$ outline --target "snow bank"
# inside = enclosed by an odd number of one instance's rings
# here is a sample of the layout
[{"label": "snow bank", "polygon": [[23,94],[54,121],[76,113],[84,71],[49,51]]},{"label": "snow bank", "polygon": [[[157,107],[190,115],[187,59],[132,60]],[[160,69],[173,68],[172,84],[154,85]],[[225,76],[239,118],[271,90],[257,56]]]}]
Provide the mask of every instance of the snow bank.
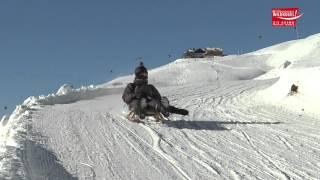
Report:
[{"label": "snow bank", "polygon": [[27,130],[26,126],[26,122],[23,122],[22,119],[24,117],[28,118],[31,112],[27,110],[26,106],[18,105],[12,114],[8,117],[4,116],[1,120],[0,127],[0,160],[1,158],[0,167],[0,177],[7,179],[14,179],[14,176],[22,176],[23,172],[22,165],[22,160],[19,156],[20,150],[23,143],[20,143],[22,139],[23,139],[25,135]]},{"label": "snow bank", "polygon": [[29,118],[32,113],[32,111],[40,108],[45,105],[64,104],[75,102],[81,100],[90,99],[105,95],[110,94],[118,93],[124,90],[120,88],[114,88],[110,89],[106,88],[99,88],[93,85],[86,87],[82,87],[78,89],[74,89],[71,85],[66,84],[61,86],[58,91],[54,94],[50,94],[46,96],[42,95],[37,97],[33,96],[28,98],[20,105],[19,104],[9,117],[5,116],[1,119],[0,126],[0,160],[1,158],[0,167],[0,177],[10,177],[10,172],[17,171],[16,173],[22,172],[21,166],[13,166],[12,163],[22,164],[21,160],[18,156],[19,149],[22,148],[23,143],[21,143],[25,138],[27,130],[27,124],[29,123],[25,121]]},{"label": "snow bank", "polygon": [[29,106],[36,105],[46,105],[63,104],[72,103],[80,100],[91,99],[102,96],[112,94],[118,93],[123,91],[123,88],[103,88],[92,85],[91,85],[87,87],[83,87],[76,89],[74,89],[71,85],[65,84],[64,85],[60,87],[56,94],[50,94],[46,96],[39,96],[37,97],[33,96],[28,98],[24,101],[23,105]]}]

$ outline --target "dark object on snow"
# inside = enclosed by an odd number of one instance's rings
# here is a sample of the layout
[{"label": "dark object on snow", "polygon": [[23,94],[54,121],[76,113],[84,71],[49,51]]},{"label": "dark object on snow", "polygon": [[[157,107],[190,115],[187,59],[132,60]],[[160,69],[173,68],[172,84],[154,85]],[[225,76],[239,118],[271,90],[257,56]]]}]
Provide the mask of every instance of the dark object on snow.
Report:
[{"label": "dark object on snow", "polygon": [[288,94],[292,95],[296,93],[298,93],[298,86],[294,84],[292,84],[290,91],[290,93]]},{"label": "dark object on snow", "polygon": [[188,115],[189,114],[188,110],[184,109],[180,109],[173,106],[169,106],[169,112],[171,113],[183,115]]},{"label": "dark object on snow", "polygon": [[4,110],[7,110],[9,108],[6,106],[4,106]]},{"label": "dark object on snow", "polygon": [[122,98],[125,103],[129,106],[130,111],[134,111],[141,119],[144,119],[148,112],[157,112],[162,114],[163,116],[168,117],[170,113],[174,113],[184,115],[188,114],[188,110],[179,109],[175,107],[169,105],[169,101],[166,97],[162,97],[156,88],[152,85],[148,83],[148,74],[147,67],[146,69],[141,61],[139,66],[135,70],[135,78],[133,83],[129,83],[126,87],[123,93]]},{"label": "dark object on snow", "polygon": [[283,67],[284,69],[288,67],[290,64],[291,66],[291,62],[290,61],[286,61],[283,65]]}]

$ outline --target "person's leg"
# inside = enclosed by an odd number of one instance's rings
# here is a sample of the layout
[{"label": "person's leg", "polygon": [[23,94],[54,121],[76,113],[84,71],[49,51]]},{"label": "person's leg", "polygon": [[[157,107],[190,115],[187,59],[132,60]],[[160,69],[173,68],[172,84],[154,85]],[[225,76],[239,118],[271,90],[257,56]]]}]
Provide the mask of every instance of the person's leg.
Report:
[{"label": "person's leg", "polygon": [[166,117],[169,117],[170,116],[170,112],[169,110],[170,104],[168,98],[164,96],[162,96],[161,101],[161,110],[162,114]]},{"label": "person's leg", "polygon": [[147,100],[144,98],[143,98],[139,100],[139,108],[140,106],[139,113],[139,117],[142,119],[144,119],[146,115],[146,110],[148,103],[147,105]]},{"label": "person's leg", "polygon": [[163,96],[161,100],[161,102],[164,107],[168,113],[171,113],[183,115],[188,115],[189,113],[188,111],[184,109],[180,109],[170,105],[168,98]]},{"label": "person's leg", "polygon": [[139,100],[136,100],[136,99],[132,101],[129,105],[129,110],[135,112],[135,114],[138,110],[139,112]]},{"label": "person's leg", "polygon": [[162,105],[162,99],[161,101],[153,99],[153,100],[148,101],[148,107],[156,112],[159,112],[163,114],[163,116],[168,117],[170,115],[168,110],[164,105],[163,103]]},{"label": "person's leg", "polygon": [[161,104],[165,107],[163,108],[169,109],[170,104],[168,98],[164,96],[161,98]]},{"label": "person's leg", "polygon": [[127,119],[131,120],[129,121],[134,121],[138,120],[137,113],[138,110],[139,112],[139,104],[138,102],[140,101],[136,100],[133,100],[129,105],[129,111],[130,111],[128,115],[127,114]]},{"label": "person's leg", "polygon": [[136,114],[142,119],[146,118],[145,117],[144,113],[143,112],[143,108],[141,106],[141,100],[138,100],[136,99],[132,101],[129,106],[129,110],[134,112]]}]

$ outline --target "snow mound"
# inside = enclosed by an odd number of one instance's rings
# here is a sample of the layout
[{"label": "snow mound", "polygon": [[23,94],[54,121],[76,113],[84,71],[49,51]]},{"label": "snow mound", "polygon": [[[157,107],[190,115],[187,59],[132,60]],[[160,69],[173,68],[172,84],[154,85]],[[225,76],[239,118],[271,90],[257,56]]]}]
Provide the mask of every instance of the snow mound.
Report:
[{"label": "snow mound", "polygon": [[[179,59],[173,62],[163,66],[153,69],[149,70],[149,83],[154,84],[158,86],[180,86],[190,84],[209,84],[214,83],[221,80],[247,80],[252,79],[266,73],[265,69],[247,66],[231,66],[225,62],[221,63],[213,59],[208,59],[204,58],[202,59]],[[129,76],[121,77],[100,86],[101,87],[123,87],[134,80],[134,74]],[[233,59],[228,60],[232,61]]]},{"label": "snow mound", "polygon": [[[304,39],[295,40],[286,42],[279,44],[266,48],[250,53],[247,54],[249,55],[253,55],[257,56],[264,55],[269,55],[269,57],[265,60],[266,64],[267,65],[276,68],[283,64],[284,62],[288,61],[299,64],[302,60],[302,63],[306,66],[320,65],[320,61],[314,61],[314,59],[320,56],[320,34],[316,34],[308,37]],[[303,63],[304,61],[308,61],[310,60],[314,62],[312,63]]]},{"label": "snow mound", "polygon": [[60,96],[61,95],[65,95],[70,93],[74,90],[73,86],[68,84],[64,84],[64,85],[60,87],[56,94],[56,95]]},{"label": "snow mound", "polygon": [[56,94],[50,94],[46,96],[42,95],[37,97],[33,96],[28,98],[24,101],[23,105],[29,106],[36,105],[45,105],[64,104],[71,103],[82,100],[91,99],[102,96],[106,95],[113,94],[120,92],[124,89],[120,88],[100,88],[93,85],[88,86],[86,87],[84,86],[80,88],[76,89],[74,89],[72,85],[64,84],[64,85],[60,87]]}]

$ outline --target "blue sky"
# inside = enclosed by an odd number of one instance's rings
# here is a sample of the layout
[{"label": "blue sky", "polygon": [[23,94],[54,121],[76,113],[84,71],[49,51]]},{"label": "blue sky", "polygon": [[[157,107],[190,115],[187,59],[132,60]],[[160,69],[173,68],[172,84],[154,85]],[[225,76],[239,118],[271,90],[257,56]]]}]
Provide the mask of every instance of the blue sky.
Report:
[{"label": "blue sky", "polygon": [[[11,112],[16,104],[20,104],[28,96],[46,94],[54,92],[64,83],[70,83],[77,87],[84,85],[103,83],[119,76],[131,73],[137,64],[138,58],[142,57],[147,67],[151,68],[165,64],[181,56],[184,50],[190,47],[220,47],[224,49],[226,54],[234,54],[239,51],[248,52],[284,41],[295,39],[295,31],[291,28],[275,28],[271,26],[271,8],[278,7],[299,7],[304,16],[299,20],[299,29],[302,38],[319,32],[320,25],[316,16],[320,2],[316,1],[278,0],[248,0],[244,1],[228,0],[221,1],[207,0],[134,0],[53,0],[1,0],[0,5],[0,80],[1,87],[0,96],[0,115]],[[9,110],[4,110],[3,106],[8,106]],[[170,54],[174,58],[168,58]]]}]

